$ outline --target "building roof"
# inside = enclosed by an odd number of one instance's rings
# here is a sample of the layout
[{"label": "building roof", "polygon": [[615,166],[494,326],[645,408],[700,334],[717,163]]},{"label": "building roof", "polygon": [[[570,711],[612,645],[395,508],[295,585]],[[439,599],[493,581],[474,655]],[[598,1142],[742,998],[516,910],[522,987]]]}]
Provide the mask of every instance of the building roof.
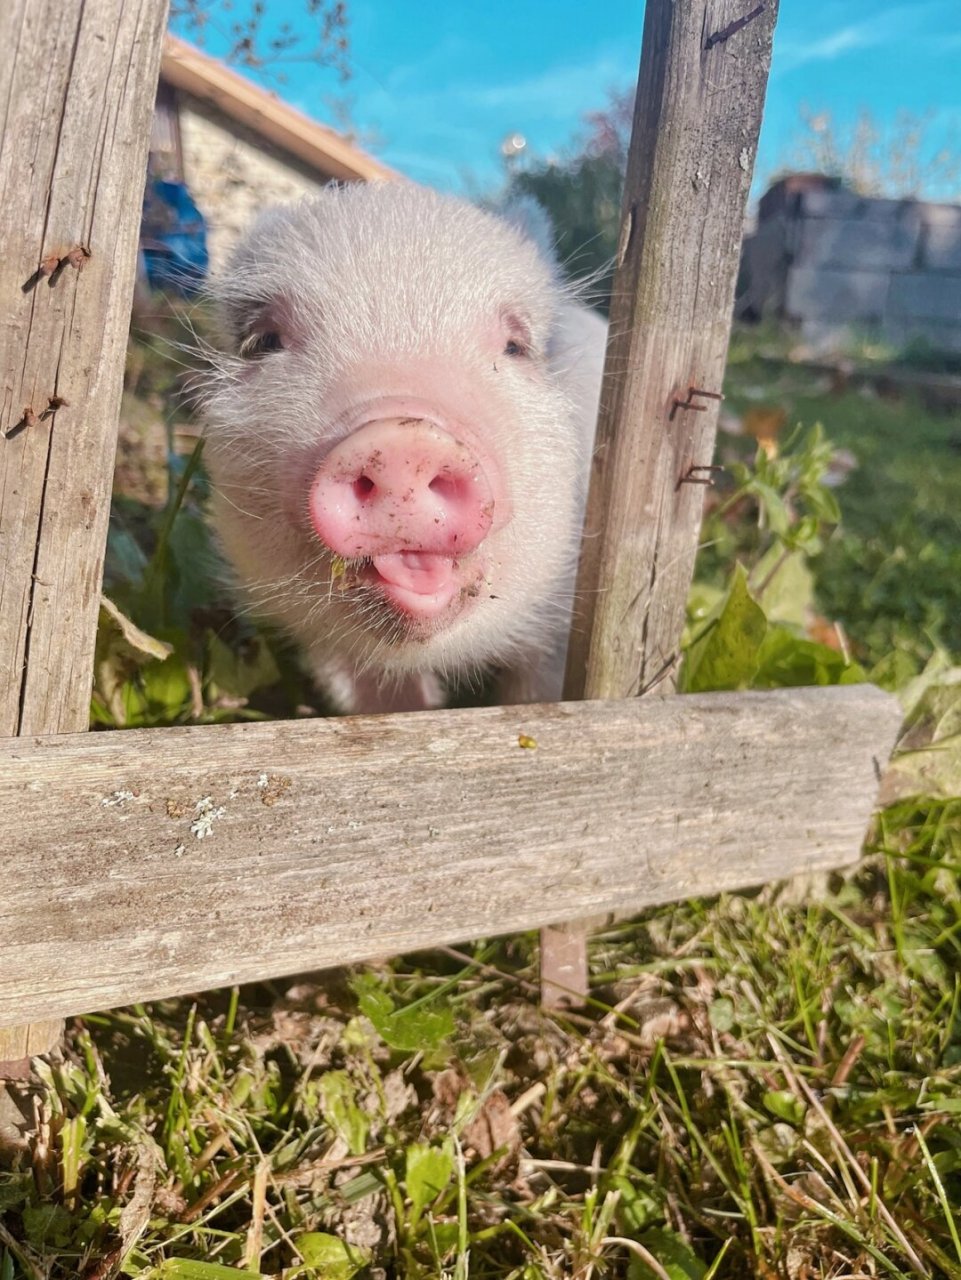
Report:
[{"label": "building roof", "polygon": [[197,48],[168,34],[165,39],[160,75],[161,81],[215,107],[222,113],[319,172],[325,177],[343,180],[370,180],[399,178],[399,174],[366,153],[332,129],[318,123]]}]

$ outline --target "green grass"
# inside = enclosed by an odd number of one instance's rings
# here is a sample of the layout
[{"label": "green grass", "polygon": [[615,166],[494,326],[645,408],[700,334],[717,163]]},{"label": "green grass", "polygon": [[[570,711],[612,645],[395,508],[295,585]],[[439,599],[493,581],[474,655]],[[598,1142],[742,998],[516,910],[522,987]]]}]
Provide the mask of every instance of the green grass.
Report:
[{"label": "green grass", "polygon": [[[907,799],[878,816],[861,865],[851,874],[668,907],[599,930],[591,940],[591,1001],[581,1013],[549,1014],[538,1007],[535,937],[525,935],[405,957],[365,970],[322,974],[93,1015],[70,1022],[62,1060],[44,1066],[29,1099],[37,1125],[0,1170],[0,1280],[104,1280],[118,1274],[153,1280],[208,1280],[244,1274],[293,1280],[394,1277],[728,1280],[839,1280],[867,1276],[961,1280],[961,798]],[[822,613],[841,619],[858,658],[914,671],[937,645],[961,655],[959,557],[957,419],[927,415],[911,403],[830,394],[817,376],[758,355],[756,339],[737,339],[728,375],[728,409],[783,405],[790,421],[819,422],[860,461],[839,494],[845,521],[834,534],[817,476],[822,445],[813,440],[777,469],[751,473],[736,503],[723,488],[706,527],[693,629],[705,636],[691,682],[726,669],[733,687],[792,668],[831,681],[854,669],[831,652],[791,636],[802,620],[812,579]],[[204,482],[181,458],[172,471],[181,491],[162,511],[118,502],[108,567],[110,591],[132,618],[174,647],[160,663],[115,622],[103,626],[96,706],[103,723],[153,724],[289,713],[311,695],[283,646],[248,620],[230,619],[203,566],[210,555],[200,514]],[[760,623],[753,674],[718,651],[726,622],[746,610]],[[798,551],[771,577],[784,549],[757,520],[756,498]],[[940,690],[928,711],[951,742],[953,693]],[[708,625],[738,555],[748,568]],[[156,390],[165,375],[141,361],[137,376]]]},{"label": "green grass", "polygon": [[844,520],[814,565],[819,605],[828,618],[840,620],[868,666],[897,648],[921,666],[939,644],[961,659],[961,413],[931,413],[910,397],[892,399],[853,390],[834,395],[823,377],[779,360],[760,357],[749,333],[735,343],[726,383],[729,408],[738,414],[758,404],[786,410],[788,424],[821,422],[831,443],[854,454],[857,464],[838,493]]},{"label": "green grass", "polygon": [[[6,1245],[0,1243],[0,1276],[90,1277],[126,1235],[128,1276],[216,1277],[221,1271],[176,1265],[177,1258],[287,1277],[361,1274],[489,1277],[652,1276],[645,1253],[670,1276],[916,1276],[961,1277],[957,1208],[961,1200],[961,894],[961,801],[902,806],[881,816],[865,864],[812,894],[777,889],[658,910],[598,932],[591,945],[592,1001],[584,1014],[549,1016],[537,1007],[533,939],[527,936],[407,957],[363,975],[335,973],[88,1017],[71,1023],[65,1064],[44,1070],[44,1138],[0,1184]],[[129,1213],[140,1195],[150,1212]]]}]

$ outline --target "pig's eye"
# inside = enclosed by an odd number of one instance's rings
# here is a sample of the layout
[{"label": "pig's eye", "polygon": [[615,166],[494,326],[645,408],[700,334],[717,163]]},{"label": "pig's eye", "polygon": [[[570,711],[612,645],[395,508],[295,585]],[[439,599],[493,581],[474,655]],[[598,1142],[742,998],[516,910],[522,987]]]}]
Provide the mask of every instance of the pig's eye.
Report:
[{"label": "pig's eye", "polygon": [[501,316],[504,338],[503,355],[511,358],[520,359],[531,357],[534,353],[530,329],[525,319],[513,312],[509,312]]},{"label": "pig's eye", "polygon": [[274,330],[262,330],[248,334],[242,341],[239,348],[239,355],[245,359],[256,359],[277,351],[283,350],[285,345],[281,332]]}]

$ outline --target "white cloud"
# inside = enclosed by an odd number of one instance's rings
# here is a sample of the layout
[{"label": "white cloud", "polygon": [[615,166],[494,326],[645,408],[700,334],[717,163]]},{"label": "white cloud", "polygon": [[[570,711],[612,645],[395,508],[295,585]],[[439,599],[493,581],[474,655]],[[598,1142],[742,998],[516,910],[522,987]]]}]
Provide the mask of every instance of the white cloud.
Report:
[{"label": "white cloud", "polygon": [[773,69],[775,74],[786,72],[811,63],[836,60],[846,54],[916,39],[922,32],[926,22],[945,12],[944,0],[922,0],[922,3],[900,4],[876,13],[862,21],[845,25],[818,38],[798,37],[775,38]]},{"label": "white cloud", "polygon": [[572,103],[584,103],[587,110],[591,105],[602,108],[609,88],[621,86],[637,74],[632,61],[614,58],[607,54],[600,54],[594,61],[585,65],[551,67],[525,79],[484,86],[461,86],[460,93],[466,102],[488,109],[512,108],[520,112],[533,112],[555,118],[570,117]]},{"label": "white cloud", "polygon": [[478,110],[554,120],[567,120],[580,111],[604,106],[608,89],[630,83],[637,73],[633,56],[602,50],[584,64],[550,66],[525,78],[484,84],[455,78],[444,80],[435,73],[439,65],[451,66],[451,42],[442,50],[433,50],[417,63],[395,68],[382,80],[361,75],[357,87],[360,106],[368,116],[402,113],[404,119],[424,120],[455,130],[464,119],[476,120]]}]

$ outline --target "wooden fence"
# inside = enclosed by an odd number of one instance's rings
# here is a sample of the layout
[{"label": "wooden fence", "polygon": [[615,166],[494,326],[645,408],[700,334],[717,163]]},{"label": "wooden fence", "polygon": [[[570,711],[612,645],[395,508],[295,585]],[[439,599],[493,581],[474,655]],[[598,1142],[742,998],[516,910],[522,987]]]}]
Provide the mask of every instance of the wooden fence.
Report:
[{"label": "wooden fence", "polygon": [[[670,691],[712,449],[740,238],[770,55],[777,0],[649,0],[599,434],[567,694],[610,701],[337,720],[84,734],[148,129],[165,16],[164,0],[11,0],[0,13],[0,40],[17,55],[0,63],[0,243],[2,401],[0,405],[0,649],[6,662],[0,697],[0,808],[8,845],[0,872],[0,1059],[16,1059],[49,1046],[61,1015],[137,1000],[733,888],[855,859],[899,717],[894,701],[870,687],[639,701],[637,693]],[[552,993],[583,984],[583,930],[547,930],[546,971]]]}]

